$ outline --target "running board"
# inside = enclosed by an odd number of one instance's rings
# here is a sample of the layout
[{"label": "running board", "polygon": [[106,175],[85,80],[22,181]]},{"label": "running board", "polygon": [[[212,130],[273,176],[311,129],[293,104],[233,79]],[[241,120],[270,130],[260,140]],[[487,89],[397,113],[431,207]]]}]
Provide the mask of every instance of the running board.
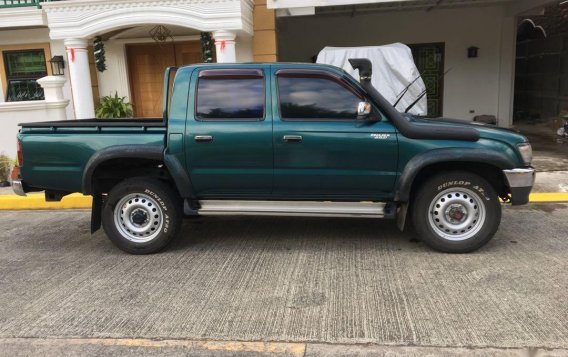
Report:
[{"label": "running board", "polygon": [[326,217],[348,217],[371,218],[394,218],[394,214],[395,210],[392,204],[380,202],[345,202],[315,201],[248,201],[226,200],[200,200],[197,214],[202,215],[257,215],[280,216],[303,216]]}]

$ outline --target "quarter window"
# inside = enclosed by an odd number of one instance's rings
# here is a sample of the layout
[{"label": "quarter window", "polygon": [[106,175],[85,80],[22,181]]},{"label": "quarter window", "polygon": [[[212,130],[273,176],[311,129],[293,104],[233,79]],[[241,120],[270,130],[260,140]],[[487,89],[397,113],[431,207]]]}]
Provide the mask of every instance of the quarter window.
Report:
[{"label": "quarter window", "polygon": [[278,77],[278,86],[281,117],[284,119],[290,119],[343,120],[356,119],[357,115],[357,107],[362,98],[350,88],[331,77],[315,75],[302,75],[294,76],[284,75]]},{"label": "quarter window", "polygon": [[3,52],[4,58],[4,63],[6,71],[7,85],[7,101],[17,101],[40,100],[44,100],[44,94],[43,90],[36,80],[47,75],[47,70],[44,49],[33,49],[35,50],[11,51],[7,51]]},{"label": "quarter window", "polygon": [[264,116],[264,104],[265,100],[264,77],[245,78],[237,76],[213,76],[198,79],[197,94],[196,117],[201,120],[261,120]]}]

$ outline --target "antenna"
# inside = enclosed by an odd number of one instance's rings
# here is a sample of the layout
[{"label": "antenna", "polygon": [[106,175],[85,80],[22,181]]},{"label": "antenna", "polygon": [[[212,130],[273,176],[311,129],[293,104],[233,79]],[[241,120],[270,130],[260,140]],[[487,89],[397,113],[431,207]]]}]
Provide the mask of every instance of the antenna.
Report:
[{"label": "antenna", "polygon": [[[408,113],[408,111],[414,107],[426,94],[427,93],[427,89],[425,89],[417,98],[417,99],[408,106],[404,112],[404,113]],[[452,68],[447,69],[442,75],[438,76],[437,80],[438,80],[444,77],[446,74],[452,70]]]},{"label": "antenna", "polygon": [[419,79],[423,76],[420,74],[419,76],[415,78],[412,82],[408,84],[402,92],[397,95],[397,99],[395,103],[394,102],[393,107],[396,107],[400,101],[408,91],[411,86]]}]

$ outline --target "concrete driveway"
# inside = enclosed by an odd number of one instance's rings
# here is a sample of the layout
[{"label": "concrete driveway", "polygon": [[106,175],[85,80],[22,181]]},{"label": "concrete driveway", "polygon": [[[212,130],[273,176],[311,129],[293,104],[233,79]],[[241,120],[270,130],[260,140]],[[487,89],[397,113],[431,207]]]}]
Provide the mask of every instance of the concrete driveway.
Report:
[{"label": "concrete driveway", "polygon": [[[140,341],[163,339],[178,341],[262,341],[280,342],[294,350],[294,343],[305,343],[303,355],[384,355],[391,346],[404,355],[421,355],[430,353],[428,349],[451,348],[445,355],[461,355],[460,351],[496,351],[505,355],[545,353],[566,356],[568,342],[568,205],[558,204],[505,209],[501,229],[491,243],[474,254],[452,255],[433,252],[408,233],[400,234],[391,222],[349,219],[303,218],[203,218],[187,221],[181,237],[163,253],[147,256],[129,256],[115,248],[100,231],[91,237],[89,233],[89,215],[88,211],[0,212],[0,351],[11,353],[76,351],[65,341],[129,339]],[[199,342],[190,342],[199,351]],[[242,355],[253,355],[253,349]]]}]

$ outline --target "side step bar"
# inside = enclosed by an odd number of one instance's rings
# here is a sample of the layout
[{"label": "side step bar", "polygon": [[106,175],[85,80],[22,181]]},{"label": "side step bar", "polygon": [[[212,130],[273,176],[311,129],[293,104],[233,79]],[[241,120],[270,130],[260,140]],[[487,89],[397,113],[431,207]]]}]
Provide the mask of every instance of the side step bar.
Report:
[{"label": "side step bar", "polygon": [[198,215],[257,215],[280,216],[303,216],[326,217],[348,217],[371,218],[394,218],[395,212],[395,208],[393,204],[378,202],[356,202],[304,201],[249,201],[227,200],[200,200],[199,203],[200,208],[196,211]]}]

